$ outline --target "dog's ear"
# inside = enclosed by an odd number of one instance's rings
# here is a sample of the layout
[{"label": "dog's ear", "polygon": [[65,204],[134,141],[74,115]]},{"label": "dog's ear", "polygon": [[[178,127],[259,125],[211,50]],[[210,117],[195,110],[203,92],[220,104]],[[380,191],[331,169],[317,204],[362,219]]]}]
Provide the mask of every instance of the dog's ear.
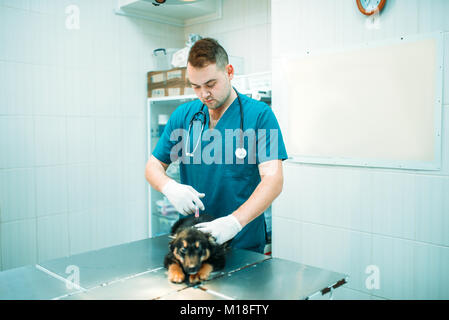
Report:
[{"label": "dog's ear", "polygon": [[214,238],[211,234],[207,233],[207,237],[209,245],[212,247],[216,246],[217,245],[215,237]]},{"label": "dog's ear", "polygon": [[174,245],[176,241],[176,235],[169,235],[169,237],[171,240],[169,242],[169,249],[172,253],[174,249]]}]

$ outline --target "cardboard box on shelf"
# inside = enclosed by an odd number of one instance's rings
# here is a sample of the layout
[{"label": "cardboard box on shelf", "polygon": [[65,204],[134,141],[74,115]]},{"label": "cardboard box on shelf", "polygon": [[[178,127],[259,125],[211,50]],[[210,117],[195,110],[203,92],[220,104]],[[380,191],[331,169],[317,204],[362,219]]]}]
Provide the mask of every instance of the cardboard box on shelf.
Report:
[{"label": "cardboard box on shelf", "polygon": [[148,78],[148,85],[155,86],[166,84],[176,81],[188,81],[187,77],[186,68],[174,68],[174,69],[159,71],[152,71],[148,72],[147,76]]},{"label": "cardboard box on shelf", "polygon": [[174,84],[172,85],[159,88],[150,88],[148,92],[148,97],[153,98],[157,97],[172,96],[187,95],[194,94],[194,92],[192,88],[188,86],[187,87],[185,83],[177,83],[179,84]]},{"label": "cardboard box on shelf", "polygon": [[179,95],[194,94],[193,89],[190,88],[190,84],[187,77],[186,68],[176,68],[169,70],[148,72],[148,97],[153,97],[174,96]]}]

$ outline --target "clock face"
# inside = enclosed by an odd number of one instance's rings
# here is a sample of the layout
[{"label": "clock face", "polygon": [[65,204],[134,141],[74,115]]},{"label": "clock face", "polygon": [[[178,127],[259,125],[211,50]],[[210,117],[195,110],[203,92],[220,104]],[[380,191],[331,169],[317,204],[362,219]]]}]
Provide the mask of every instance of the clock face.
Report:
[{"label": "clock face", "polygon": [[383,8],[385,4],[386,0],[356,0],[359,9],[362,13],[366,15],[370,15],[376,12],[380,12]]},{"label": "clock face", "polygon": [[364,9],[368,12],[369,12],[373,11],[377,9],[381,1],[382,0],[361,0],[361,3]]}]

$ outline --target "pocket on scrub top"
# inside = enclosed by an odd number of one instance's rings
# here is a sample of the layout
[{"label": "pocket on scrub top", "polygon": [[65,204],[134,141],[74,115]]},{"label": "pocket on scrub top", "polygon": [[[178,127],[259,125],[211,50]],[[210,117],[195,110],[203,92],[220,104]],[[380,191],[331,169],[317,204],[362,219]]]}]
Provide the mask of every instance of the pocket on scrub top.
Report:
[{"label": "pocket on scrub top", "polygon": [[224,174],[227,177],[231,177],[235,179],[244,180],[248,179],[253,175],[254,165],[242,164],[235,164],[231,165],[225,165],[225,169]]}]

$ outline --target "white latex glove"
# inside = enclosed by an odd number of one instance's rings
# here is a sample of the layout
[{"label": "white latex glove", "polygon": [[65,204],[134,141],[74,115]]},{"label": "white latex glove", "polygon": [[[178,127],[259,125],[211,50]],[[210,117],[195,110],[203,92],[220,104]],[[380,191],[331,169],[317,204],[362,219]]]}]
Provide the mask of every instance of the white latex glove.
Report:
[{"label": "white latex glove", "polygon": [[216,240],[217,244],[222,244],[227,241],[233,238],[242,230],[242,226],[238,221],[236,217],[235,218],[232,214],[227,216],[219,218],[209,222],[205,222],[195,225],[199,230],[206,233],[210,233]]},{"label": "white latex glove", "polygon": [[203,198],[206,194],[197,192],[194,188],[188,185],[180,184],[173,180],[169,180],[164,186],[161,191],[175,208],[178,212],[184,215],[195,213],[195,206],[202,210],[205,209],[203,204],[200,198]]}]

